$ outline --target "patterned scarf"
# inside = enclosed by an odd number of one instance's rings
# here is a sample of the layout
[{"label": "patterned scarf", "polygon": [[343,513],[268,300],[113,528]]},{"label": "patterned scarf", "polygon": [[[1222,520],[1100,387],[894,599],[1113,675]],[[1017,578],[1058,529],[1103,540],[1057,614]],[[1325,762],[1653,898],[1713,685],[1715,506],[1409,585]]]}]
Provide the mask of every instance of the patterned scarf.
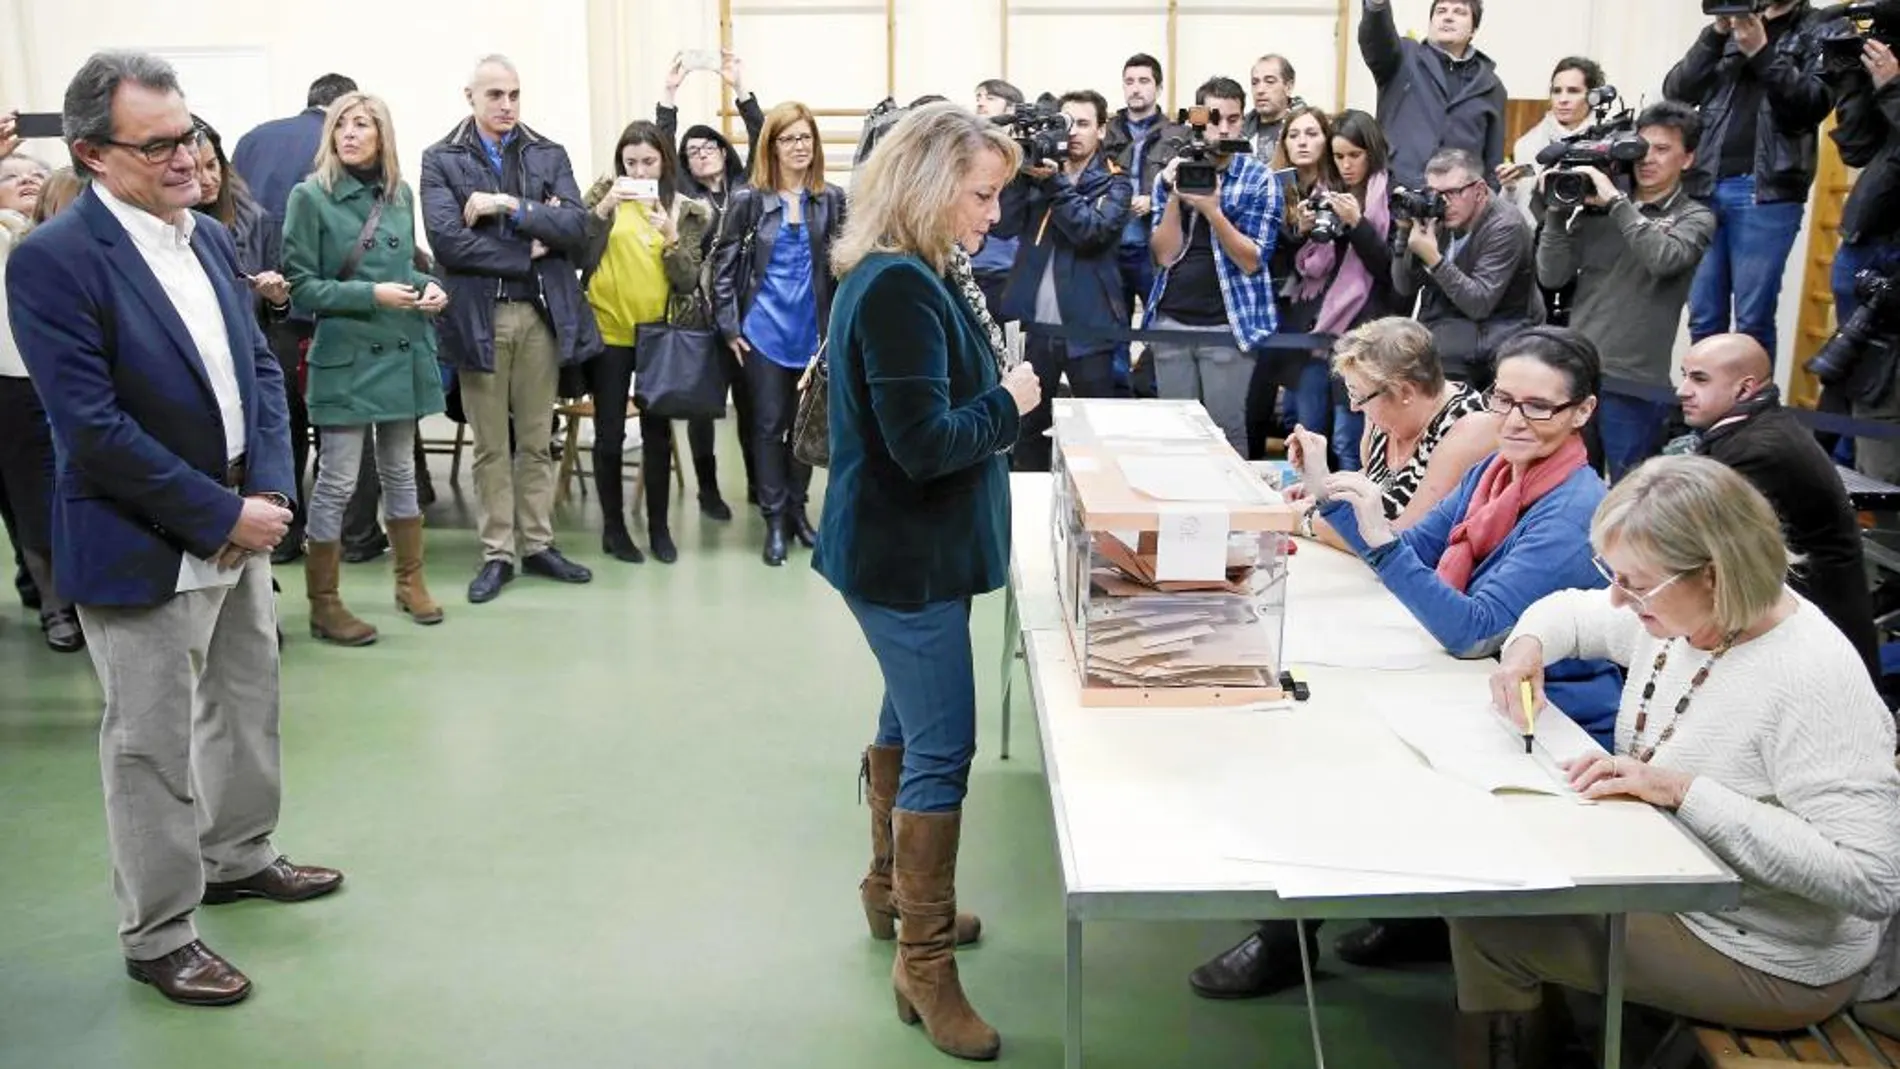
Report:
[{"label": "patterned scarf", "polygon": [[999,375],[1007,374],[1017,361],[1013,358],[1006,341],[1003,329],[988,312],[986,300],[975,279],[971,258],[961,245],[953,245],[947,265],[946,280],[959,295],[988,335]]}]

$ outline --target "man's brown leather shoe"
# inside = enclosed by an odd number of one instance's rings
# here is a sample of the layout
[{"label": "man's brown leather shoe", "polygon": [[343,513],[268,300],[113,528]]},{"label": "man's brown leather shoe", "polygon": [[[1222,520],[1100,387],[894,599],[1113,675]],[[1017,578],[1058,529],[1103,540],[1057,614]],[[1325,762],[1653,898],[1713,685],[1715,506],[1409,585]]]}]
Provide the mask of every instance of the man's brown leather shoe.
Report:
[{"label": "man's brown leather shoe", "polygon": [[144,961],[126,960],[127,973],[131,978],[153,986],[167,999],[184,1005],[219,1006],[232,1004],[247,998],[252,986],[247,977],[227,961],[211,951],[200,941],[195,941],[164,957]]},{"label": "man's brown leather shoe", "polygon": [[225,904],[246,897],[261,897],[280,902],[298,902],[322,896],[336,890],[343,882],[343,874],[337,870],[314,866],[298,866],[281,856],[256,874],[238,881],[207,883],[202,901],[208,905]]}]

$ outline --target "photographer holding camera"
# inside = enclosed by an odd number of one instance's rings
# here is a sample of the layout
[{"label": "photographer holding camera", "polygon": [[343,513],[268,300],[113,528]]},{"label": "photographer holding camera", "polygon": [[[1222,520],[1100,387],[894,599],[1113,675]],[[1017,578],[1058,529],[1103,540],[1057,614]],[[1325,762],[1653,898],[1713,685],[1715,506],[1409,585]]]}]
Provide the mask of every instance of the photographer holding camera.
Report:
[{"label": "photographer holding camera", "polygon": [[1393,193],[1394,224],[1406,251],[1393,262],[1393,282],[1403,299],[1421,295],[1417,318],[1431,330],[1448,378],[1488,385],[1490,356],[1507,338],[1544,321],[1544,302],[1536,283],[1533,230],[1514,204],[1497,196],[1486,183],[1487,169],[1475,155],[1460,148],[1438,152],[1425,166],[1427,192],[1417,193],[1400,188]]},{"label": "photographer holding camera", "polygon": [[1282,189],[1267,166],[1247,153],[1247,142],[1238,139],[1244,123],[1245,91],[1232,79],[1216,76],[1197,89],[1193,142],[1163,169],[1153,193],[1159,216],[1151,241],[1158,274],[1144,312],[1143,328],[1205,332],[1205,343],[1157,342],[1152,345],[1158,390],[1162,399],[1199,400],[1236,450],[1246,455],[1246,400],[1255,365],[1247,354],[1260,348],[1279,327],[1269,268],[1284,215]]},{"label": "photographer holding camera", "polygon": [[[1683,173],[1694,161],[1702,124],[1693,109],[1672,100],[1649,106],[1635,121],[1636,131],[1649,147],[1645,158],[1633,168],[1633,190],[1626,195],[1605,171],[1594,166],[1574,169],[1595,187],[1579,210],[1549,198],[1536,256],[1538,280],[1548,290],[1576,285],[1570,325],[1598,346],[1606,374],[1664,388],[1671,387],[1672,345],[1695,272],[1715,235],[1715,213],[1683,191]],[[1655,451],[1672,405],[1605,391],[1597,416],[1609,478],[1614,482]],[[1541,186],[1562,172],[1551,171],[1539,177]]]},{"label": "photographer holding camera", "polygon": [[[1866,38],[1857,62],[1839,78],[1840,102],[1833,137],[1846,163],[1862,171],[1842,211],[1840,247],[1833,264],[1832,285],[1837,303],[1836,318],[1852,341],[1851,327],[1858,322],[1889,337],[1900,332],[1900,322],[1881,322],[1893,313],[1876,305],[1874,320],[1858,315],[1863,306],[1859,277],[1869,271],[1869,294],[1888,295],[1891,282],[1900,271],[1900,63],[1893,48],[1875,36]],[[1900,424],[1900,390],[1893,387],[1892,353],[1883,354],[1885,366],[1856,366],[1881,362],[1864,351],[1869,345],[1843,349],[1843,355],[1861,354],[1828,378],[1826,409],[1849,409],[1854,418]],[[1856,438],[1856,466],[1867,475],[1890,483],[1900,479],[1900,440]],[[1828,372],[1828,365],[1818,360],[1812,365],[1819,374]],[[1897,304],[1890,296],[1880,304]]]},{"label": "photographer holding camera", "polygon": [[[1122,294],[1118,254],[1133,192],[1129,179],[1101,149],[1109,105],[1099,93],[1083,90],[1060,97],[1061,114],[1068,118],[1066,149],[1060,162],[1051,157],[1063,141],[1031,144],[1022,171],[1002,193],[1001,220],[992,232],[1022,241],[1003,301],[1005,317],[1029,324],[1126,329],[1130,316]],[[1023,421],[1015,458],[1018,471],[1048,471],[1051,459],[1051,402],[1065,374],[1073,397],[1098,398],[1114,396],[1113,363],[1120,341],[1073,341],[1030,333],[1025,355],[1040,377],[1042,401]],[[1040,143],[1049,135],[1045,131],[1030,140]]]},{"label": "photographer holding camera", "polygon": [[1719,228],[1691,289],[1689,327],[1694,341],[1735,329],[1755,337],[1771,355],[1777,351],[1776,316],[1786,263],[1802,222],[1805,202],[1816,171],[1819,127],[1833,107],[1833,97],[1822,77],[1822,54],[1814,43],[1815,31],[1827,23],[1807,0],[1704,0],[1704,12],[1717,16],[1664,81],[1664,96],[1697,106],[1702,120],[1704,146],[1688,176],[1688,192],[1713,207]]}]

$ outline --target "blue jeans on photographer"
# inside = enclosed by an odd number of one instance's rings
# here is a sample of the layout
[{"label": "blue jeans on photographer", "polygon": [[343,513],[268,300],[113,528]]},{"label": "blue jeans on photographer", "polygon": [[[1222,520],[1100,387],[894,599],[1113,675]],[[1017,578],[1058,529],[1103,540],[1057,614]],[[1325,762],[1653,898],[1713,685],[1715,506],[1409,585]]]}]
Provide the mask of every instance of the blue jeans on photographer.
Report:
[{"label": "blue jeans on photographer", "polygon": [[1615,484],[1630,470],[1661,451],[1664,426],[1672,411],[1672,406],[1636,397],[1603,391],[1595,418],[1600,434],[1609,481]]},{"label": "blue jeans on photographer", "polygon": [[[1841,245],[1833,264],[1831,284],[1836,303],[1836,324],[1845,325],[1861,307],[1855,290],[1855,277],[1860,270],[1869,269],[1890,275],[1900,270],[1900,242],[1890,240]],[[1900,441],[1890,439],[1848,438],[1843,436],[1836,445],[1835,456],[1838,461],[1852,464],[1862,473],[1889,483],[1900,481]],[[1849,414],[1856,419],[1900,424],[1900,387],[1873,405],[1851,402]]]},{"label": "blue jeans on photographer", "polygon": [[1760,342],[1773,360],[1777,353],[1776,318],[1785,268],[1802,222],[1806,204],[1801,201],[1756,204],[1753,176],[1723,178],[1717,183],[1711,205],[1719,225],[1695,277],[1689,300],[1689,329],[1694,343],[1732,330],[1749,335]]},{"label": "blue jeans on photographer", "polygon": [[[1145,243],[1124,243],[1119,247],[1118,264],[1126,307],[1132,312],[1137,306],[1137,301],[1146,302],[1152,290],[1155,269],[1149,245]],[[1133,347],[1142,343],[1131,343],[1116,355],[1115,373],[1118,396],[1151,397],[1157,396],[1152,362],[1131,370]]]},{"label": "blue jeans on photographer", "polygon": [[1333,420],[1332,384],[1329,363],[1321,358],[1308,358],[1301,368],[1297,383],[1287,391],[1284,404],[1287,423],[1321,435],[1329,435]]},{"label": "blue jeans on photographer", "polygon": [[1364,413],[1353,411],[1350,404],[1335,400],[1332,419],[1332,432],[1329,439],[1329,451],[1332,457],[1332,469],[1338,472],[1359,472],[1363,465],[1360,449],[1365,427]]},{"label": "blue jeans on photographer", "polygon": [[976,747],[976,704],[969,599],[932,602],[916,606],[894,606],[846,596],[845,601],[860,625],[880,669],[885,689],[874,743],[881,747],[903,747],[903,762],[895,804],[899,809],[923,813],[949,812],[961,808]]}]

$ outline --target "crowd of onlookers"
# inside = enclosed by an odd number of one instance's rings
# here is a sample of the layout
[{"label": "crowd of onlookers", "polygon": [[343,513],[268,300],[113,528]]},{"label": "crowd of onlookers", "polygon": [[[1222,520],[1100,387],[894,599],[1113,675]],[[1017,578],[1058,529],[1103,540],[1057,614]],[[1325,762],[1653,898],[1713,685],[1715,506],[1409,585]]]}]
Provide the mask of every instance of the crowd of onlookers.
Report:
[{"label": "crowd of onlookers", "polygon": [[[1741,913],[1647,918],[1631,946],[1632,997],[1677,1013],[1748,1027],[1800,1026],[1856,1003],[1869,1025],[1896,1030],[1892,943],[1899,788],[1859,521],[1827,451],[1779,402],[1774,307],[1828,114],[1850,160],[1876,162],[1892,152],[1895,56],[1874,39],[1844,68],[1819,39],[1849,31],[1796,0],[1714,20],[1668,77],[1665,98],[1603,131],[1605,72],[1578,56],[1551,72],[1551,114],[1507,155],[1503,82],[1475,43],[1483,0],[1432,0],[1425,39],[1403,38],[1387,0],[1366,0],[1359,48],[1379,87],[1376,111],[1329,112],[1300,100],[1295,63],[1280,54],[1199,82],[1185,117],[1160,113],[1166,71],[1145,53],[1122,65],[1122,109],[1084,88],[1036,104],[1000,78],[975,86],[974,112],[921,99],[868,156],[862,200],[830,181],[819,120],[802,104],[760,105],[733,54],[720,67],[748,133],[743,149],[706,124],[679,128],[677,62],[653,116],[625,127],[604,175],[581,184],[563,147],[524,122],[521,78],[504,55],[481,58],[464,87],[470,112],[404,175],[388,104],[338,74],[312,84],[306,110],[226,142],[159,60],[126,52],[95,55],[72,81],[64,118],[71,169],[20,153],[15,118],[0,118],[0,237],[10,329],[0,344],[0,485],[22,590],[55,650],[92,649],[107,692],[107,802],[124,911],[121,932],[132,974],[181,1002],[235,1002],[249,981],[195,940],[190,907],[249,895],[293,901],[335,890],[342,874],[277,858],[255,829],[276,819],[275,666],[268,567],[303,559],[313,635],[345,647],[379,637],[340,597],[341,564],[391,553],[396,608],[420,625],[446,618],[424,580],[427,480],[417,421],[444,414],[469,426],[481,564],[466,597],[488,603],[521,573],[572,584],[593,576],[555,544],[554,410],[562,399],[591,401],[603,557],[675,562],[668,474],[684,421],[701,516],[726,523],[712,423],[731,404],[766,565],[814,547],[880,653],[967,661],[968,596],[1002,573],[1004,469],[1047,470],[1054,396],[1197,399],[1244,456],[1285,441],[1303,536],[1353,552],[1451,655],[1500,658],[1499,695],[1529,684],[1601,742],[1606,756],[1570,770],[1579,792],[1637,797],[1674,811],[1751,885]],[[898,1005],[945,1049],[988,1058],[998,1046],[942,963],[977,927],[954,910],[955,818],[973,745],[974,693],[923,672],[865,758],[886,826],[864,892],[874,933],[905,928]],[[1592,918],[1515,925],[1377,921],[1341,938],[1340,956],[1363,965],[1450,954],[1460,977],[1462,1066],[1533,1065],[1542,984],[1587,987],[1606,936]],[[841,352],[828,397],[847,402],[830,438],[850,454],[819,529],[811,520],[809,451],[795,443],[801,383],[832,340],[834,296]],[[1268,924],[1191,975],[1201,995],[1246,998],[1296,983],[1306,926]],[[1837,272],[1894,269],[1900,220],[1878,175],[1850,197]],[[681,351],[724,376],[711,409],[635,404]],[[1886,351],[1829,400],[1876,420],[1900,410]],[[186,706],[237,722],[241,741],[193,763]],[[628,419],[638,419],[645,515],[629,515],[623,481]],[[220,785],[200,841],[179,768]],[[930,517],[956,514],[975,536],[935,553]],[[947,375],[920,365],[933,337],[969,366]],[[917,723],[955,720],[969,745],[918,736]],[[1884,478],[1887,446],[1867,440],[1858,460]],[[908,187],[905,152],[944,171]],[[880,330],[919,340],[900,354],[865,340]],[[861,520],[903,516],[905,545]],[[1673,342],[1686,305],[1694,344],[1678,361]],[[983,437],[945,432],[958,405]],[[876,555],[926,565],[859,568]],[[148,816],[178,840],[135,832]]]}]

